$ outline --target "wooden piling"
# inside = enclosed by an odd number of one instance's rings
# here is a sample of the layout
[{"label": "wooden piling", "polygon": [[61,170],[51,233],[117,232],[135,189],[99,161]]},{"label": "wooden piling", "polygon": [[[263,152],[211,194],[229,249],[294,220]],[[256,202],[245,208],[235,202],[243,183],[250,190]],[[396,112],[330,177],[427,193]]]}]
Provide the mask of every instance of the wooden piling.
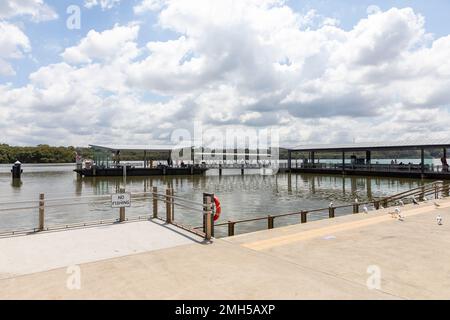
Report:
[{"label": "wooden piling", "polygon": [[158,202],[157,187],[153,187],[153,218],[158,218]]},{"label": "wooden piling", "polygon": [[335,208],[333,207],[329,207],[329,216],[330,220],[331,218],[335,218]]},{"label": "wooden piling", "polygon": [[209,241],[213,236],[213,224],[212,207],[212,203],[213,195],[205,193],[203,195],[203,202],[205,205],[203,211],[204,209],[204,220],[203,218],[204,223],[204,227],[205,239]]},{"label": "wooden piling", "polygon": [[302,211],[301,214],[301,222],[302,224],[307,223],[307,213],[306,211]]},{"label": "wooden piling", "polygon": [[268,218],[268,229],[273,229],[274,227],[274,217],[273,217],[269,215]]},{"label": "wooden piling", "polygon": [[235,235],[235,223],[231,221],[229,221],[228,224],[228,236],[231,237]]}]

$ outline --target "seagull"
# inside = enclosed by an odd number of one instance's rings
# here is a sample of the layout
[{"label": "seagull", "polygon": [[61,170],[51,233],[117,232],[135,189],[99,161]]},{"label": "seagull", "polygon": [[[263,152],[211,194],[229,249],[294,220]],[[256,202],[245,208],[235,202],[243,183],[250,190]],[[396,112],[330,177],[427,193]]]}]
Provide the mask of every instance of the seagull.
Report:
[{"label": "seagull", "polygon": [[359,203],[359,201],[357,197],[355,200],[355,203]]},{"label": "seagull", "polygon": [[413,197],[412,200],[414,204],[415,205],[419,205],[419,203],[415,197]]},{"label": "seagull", "polygon": [[333,202],[330,202],[329,207],[332,208],[333,208],[334,204]]},{"label": "seagull", "polygon": [[395,210],[396,213],[398,217],[399,221],[404,221],[405,216],[402,214],[400,208],[397,207]]},{"label": "seagull", "polygon": [[428,202],[428,198],[425,196],[423,196],[423,200],[424,202]]},{"label": "seagull", "polygon": [[404,203],[401,199],[400,201],[399,199],[398,204],[403,207],[404,205]]},{"label": "seagull", "polygon": [[436,219],[436,220],[438,224],[438,225],[442,225],[443,223],[442,224],[443,219],[441,215],[438,215]]},{"label": "seagull", "polygon": [[436,209],[440,207],[442,205],[438,204],[440,203],[434,202],[434,207],[435,205]]},{"label": "seagull", "polygon": [[368,214],[369,212],[368,208],[366,207],[368,206],[364,206],[363,209],[364,213]]}]

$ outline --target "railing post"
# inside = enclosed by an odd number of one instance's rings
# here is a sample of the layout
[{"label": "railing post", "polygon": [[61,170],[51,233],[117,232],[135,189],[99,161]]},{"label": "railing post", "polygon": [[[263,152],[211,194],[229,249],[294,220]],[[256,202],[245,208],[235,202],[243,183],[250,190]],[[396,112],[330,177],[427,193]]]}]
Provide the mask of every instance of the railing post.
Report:
[{"label": "railing post", "polygon": [[[125,207],[123,207],[119,209],[120,216],[119,218],[119,222],[125,222],[126,218],[125,209]],[[125,189],[123,188],[121,188],[120,191],[121,194],[125,193]]]},{"label": "railing post", "polygon": [[171,222],[172,224],[172,218],[171,207],[172,209],[171,200],[171,191],[170,189],[166,189],[166,200],[165,198],[166,206],[166,222],[170,224]]},{"label": "railing post", "polygon": [[273,229],[274,227],[274,217],[273,217],[269,215],[268,218],[268,229]]},{"label": "railing post", "polygon": [[358,214],[359,212],[359,204],[357,203],[356,202],[353,206],[353,212],[354,214]]},{"label": "railing post", "polygon": [[335,218],[335,208],[332,206],[330,206],[329,209],[329,216],[330,220],[331,218]]},{"label": "railing post", "polygon": [[375,209],[378,210],[379,210],[380,206],[380,202],[379,201],[375,201],[374,204]]},{"label": "railing post", "polygon": [[153,187],[153,217],[154,219],[158,218],[158,200],[157,187]]},{"label": "railing post", "polygon": [[214,233],[213,228],[214,228],[213,223],[212,206],[212,202],[214,195],[205,193],[203,194],[204,214],[203,223],[204,227],[205,239],[209,241],[213,237]]},{"label": "railing post", "polygon": [[174,194],[174,190],[172,187],[171,192],[171,209],[172,221],[175,221],[175,203]]},{"label": "railing post", "polygon": [[44,231],[45,210],[45,196],[44,194],[40,194],[39,201],[39,231]]},{"label": "railing post", "polygon": [[231,221],[229,221],[228,224],[228,236],[231,237],[235,235],[235,223]]},{"label": "railing post", "polygon": [[301,222],[302,224],[307,223],[307,213],[306,211],[302,211],[301,214]]}]

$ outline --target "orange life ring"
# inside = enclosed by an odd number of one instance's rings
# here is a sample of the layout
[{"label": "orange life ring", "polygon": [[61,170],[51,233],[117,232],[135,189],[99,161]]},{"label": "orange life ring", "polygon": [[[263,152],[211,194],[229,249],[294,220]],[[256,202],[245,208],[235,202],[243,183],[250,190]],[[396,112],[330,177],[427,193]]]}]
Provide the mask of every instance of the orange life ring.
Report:
[{"label": "orange life ring", "polygon": [[219,200],[217,196],[214,196],[215,211],[214,220],[215,221],[216,221],[220,218],[221,212],[221,205]]}]

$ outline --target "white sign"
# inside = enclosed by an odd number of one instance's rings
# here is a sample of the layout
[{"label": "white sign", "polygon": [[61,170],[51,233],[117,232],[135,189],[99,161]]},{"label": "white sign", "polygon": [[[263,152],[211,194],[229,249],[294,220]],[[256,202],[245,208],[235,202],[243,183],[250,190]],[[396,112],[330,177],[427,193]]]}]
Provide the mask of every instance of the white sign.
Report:
[{"label": "white sign", "polygon": [[112,208],[122,208],[131,207],[131,193],[124,193],[120,194],[112,194],[112,197],[111,202]]}]

